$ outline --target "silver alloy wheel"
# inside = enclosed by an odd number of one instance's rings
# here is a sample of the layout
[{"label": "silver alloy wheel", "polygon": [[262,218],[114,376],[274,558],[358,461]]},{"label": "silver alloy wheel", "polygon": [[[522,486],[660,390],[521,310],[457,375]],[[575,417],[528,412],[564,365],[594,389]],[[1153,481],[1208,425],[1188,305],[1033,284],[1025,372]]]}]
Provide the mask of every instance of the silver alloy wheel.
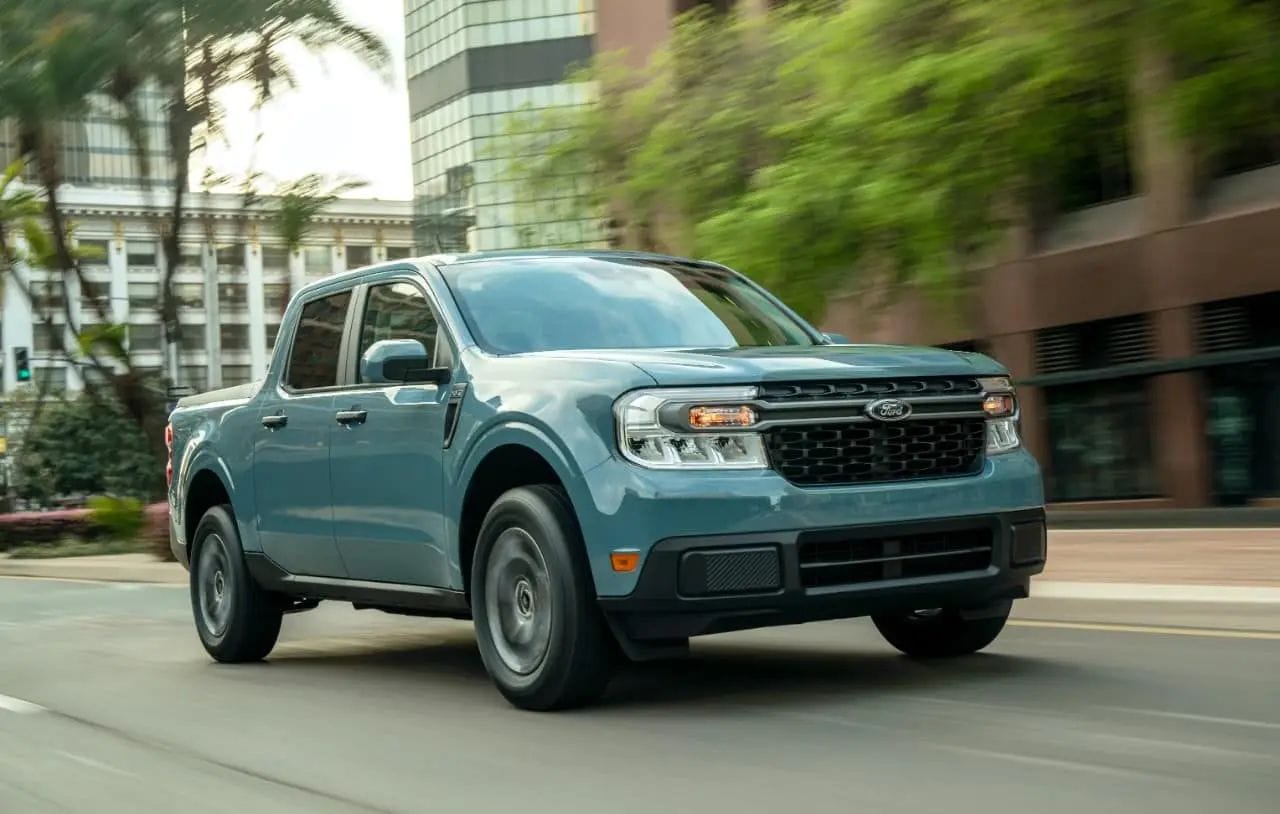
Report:
[{"label": "silver alloy wheel", "polygon": [[537,544],[528,532],[517,526],[503,531],[494,543],[489,555],[485,578],[485,604],[489,633],[496,650],[506,666],[520,675],[529,675],[539,667],[545,657],[550,641],[554,609],[550,597],[550,578],[545,560]]},{"label": "silver alloy wheel", "polygon": [[211,635],[218,637],[225,632],[232,608],[233,600],[229,584],[229,559],[224,541],[217,533],[210,533],[201,544],[198,569],[197,598],[204,626]]}]

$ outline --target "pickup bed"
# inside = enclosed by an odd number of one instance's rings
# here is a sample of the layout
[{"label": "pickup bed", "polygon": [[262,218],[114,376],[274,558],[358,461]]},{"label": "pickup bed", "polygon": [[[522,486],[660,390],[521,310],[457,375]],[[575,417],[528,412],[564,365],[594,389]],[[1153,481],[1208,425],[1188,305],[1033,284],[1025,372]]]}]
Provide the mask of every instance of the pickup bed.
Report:
[{"label": "pickup bed", "polygon": [[213,658],[231,663],[263,659],[274,646],[283,616],[332,599],[393,613],[473,619],[482,659],[500,692],[517,707],[551,710],[588,702],[603,692],[618,662],[679,654],[693,635],[868,615],[891,644],[914,658],[959,656],[990,644],[1046,559],[1041,472],[1019,441],[1017,401],[1007,371],[987,357],[930,348],[858,345],[818,332],[769,293],[722,265],[671,257],[625,252],[513,252],[409,260],[348,272],[299,290],[287,311],[263,381],[182,399],[168,428],[172,549],[188,569],[196,632]]}]

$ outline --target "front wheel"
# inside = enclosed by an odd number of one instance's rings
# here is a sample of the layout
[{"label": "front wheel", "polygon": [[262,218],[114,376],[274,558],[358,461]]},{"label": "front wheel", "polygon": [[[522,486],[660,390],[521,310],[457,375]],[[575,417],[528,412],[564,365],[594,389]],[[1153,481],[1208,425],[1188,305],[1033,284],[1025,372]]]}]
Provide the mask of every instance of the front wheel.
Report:
[{"label": "front wheel", "polygon": [[612,673],[614,647],[598,608],[578,526],[563,492],[549,486],[515,488],[503,494],[491,507],[480,530],[472,570],[472,607],[478,644],[486,668],[502,694],[516,707],[533,710],[561,709],[591,702],[604,692]]},{"label": "front wheel", "polygon": [[974,618],[967,618],[955,609],[941,608],[904,613],[873,615],[872,620],[887,642],[907,655],[918,658],[956,657],[977,652],[991,644],[1003,629],[1009,614],[1009,609]]}]

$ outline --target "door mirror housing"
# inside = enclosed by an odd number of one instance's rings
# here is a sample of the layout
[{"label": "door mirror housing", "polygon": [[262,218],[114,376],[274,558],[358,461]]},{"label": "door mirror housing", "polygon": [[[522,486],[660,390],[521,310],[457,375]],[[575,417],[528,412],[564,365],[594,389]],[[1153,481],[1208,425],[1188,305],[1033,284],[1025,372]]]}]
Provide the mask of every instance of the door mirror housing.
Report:
[{"label": "door mirror housing", "polygon": [[376,342],[365,351],[360,360],[361,382],[372,384],[446,383],[450,377],[449,368],[432,368],[430,356],[422,342],[412,339],[397,339]]},{"label": "door mirror housing", "polygon": [[827,344],[838,345],[846,345],[851,344],[848,338],[841,334],[830,332],[823,332],[823,337],[826,341]]}]

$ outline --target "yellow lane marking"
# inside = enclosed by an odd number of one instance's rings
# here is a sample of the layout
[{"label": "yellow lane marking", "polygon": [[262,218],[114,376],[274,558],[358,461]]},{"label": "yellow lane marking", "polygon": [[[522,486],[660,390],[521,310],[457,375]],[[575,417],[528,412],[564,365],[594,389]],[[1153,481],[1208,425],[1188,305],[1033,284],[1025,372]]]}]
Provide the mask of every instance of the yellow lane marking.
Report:
[{"label": "yellow lane marking", "polygon": [[1038,628],[1126,633],[1133,633],[1203,637],[1266,640],[1280,640],[1280,632],[1191,628],[1101,623],[1082,623],[1032,620],[1012,620],[1007,623],[1011,626]]}]

